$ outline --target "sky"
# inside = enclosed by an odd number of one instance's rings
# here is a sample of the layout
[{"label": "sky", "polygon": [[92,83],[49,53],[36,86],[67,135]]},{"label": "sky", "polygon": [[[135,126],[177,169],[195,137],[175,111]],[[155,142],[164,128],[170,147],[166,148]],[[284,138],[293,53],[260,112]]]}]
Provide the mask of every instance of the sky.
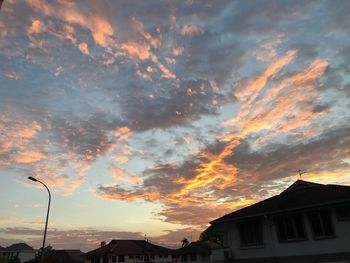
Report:
[{"label": "sky", "polygon": [[305,169],[302,179],[325,184],[329,183],[350,185],[350,77],[350,0],[310,1],[306,0],[234,1],[219,0],[147,1],[125,0],[86,1],[4,0],[0,14],[0,246],[6,246],[16,242],[26,242],[36,248],[41,246],[48,196],[46,190],[26,177],[32,176],[41,180],[51,189],[52,199],[47,243],[56,248],[74,248],[86,251],[112,239],[148,239],[154,243],[173,247],[180,246],[182,238],[196,240],[211,220],[278,193],[298,179],[298,169]]}]

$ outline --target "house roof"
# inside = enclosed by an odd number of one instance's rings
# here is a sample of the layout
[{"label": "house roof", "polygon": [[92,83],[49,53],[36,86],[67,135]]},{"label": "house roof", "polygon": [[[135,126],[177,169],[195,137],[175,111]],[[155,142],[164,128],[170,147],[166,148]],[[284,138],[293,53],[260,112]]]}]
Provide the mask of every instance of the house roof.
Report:
[{"label": "house roof", "polygon": [[215,249],[216,248],[221,247],[221,246],[213,242],[209,241],[195,241],[197,242],[192,242],[188,245],[176,250],[174,254],[177,255],[186,255],[193,254],[210,255],[211,253],[211,249]]},{"label": "house roof", "polygon": [[[44,263],[83,263],[85,258],[81,257],[85,254],[79,250],[50,250],[45,252],[44,257]],[[39,263],[40,261],[40,257],[37,257],[31,260],[25,262],[27,263]]]},{"label": "house roof", "polygon": [[34,248],[25,243],[15,243],[17,244],[13,244],[5,248],[7,249],[4,250],[9,251],[15,251],[28,250],[26,251],[30,250],[34,250]]},{"label": "house roof", "polygon": [[336,185],[331,184],[327,185],[313,183],[301,180],[298,180],[280,194],[264,200],[252,205],[233,212],[217,219],[212,221],[211,224],[222,222],[237,220],[259,216],[277,214],[292,211],[301,210],[307,208],[312,208],[343,203],[350,202],[350,186]]},{"label": "house roof", "polygon": [[4,251],[6,249],[4,247],[0,246],[0,251]]},{"label": "house roof", "polygon": [[106,254],[117,255],[171,255],[173,252],[173,250],[163,247],[152,244],[144,240],[113,240],[106,245],[86,253],[85,256],[89,256]]}]

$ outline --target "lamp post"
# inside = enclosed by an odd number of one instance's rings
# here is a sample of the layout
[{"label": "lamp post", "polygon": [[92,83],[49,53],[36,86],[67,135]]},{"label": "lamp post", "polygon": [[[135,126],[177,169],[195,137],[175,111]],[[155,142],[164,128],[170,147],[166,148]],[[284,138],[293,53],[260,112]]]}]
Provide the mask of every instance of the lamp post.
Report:
[{"label": "lamp post", "polygon": [[44,255],[45,244],[46,238],[47,228],[49,215],[51,199],[51,195],[49,190],[47,186],[44,183],[37,179],[33,177],[28,177],[28,179],[32,181],[41,183],[47,190],[49,195],[49,198],[47,211],[45,227],[43,240],[42,247],[41,259],[41,263],[43,263]]}]

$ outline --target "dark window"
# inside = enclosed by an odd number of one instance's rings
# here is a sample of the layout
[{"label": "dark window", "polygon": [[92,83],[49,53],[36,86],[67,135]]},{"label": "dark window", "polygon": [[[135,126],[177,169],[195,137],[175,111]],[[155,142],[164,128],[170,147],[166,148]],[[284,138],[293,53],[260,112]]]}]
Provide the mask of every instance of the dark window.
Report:
[{"label": "dark window", "polygon": [[129,256],[129,259],[134,259],[134,256]]},{"label": "dark window", "polygon": [[309,217],[313,232],[315,238],[323,238],[330,237],[334,236],[334,231],[333,229],[329,211],[317,211],[319,212],[314,212],[309,214]]},{"label": "dark window", "polygon": [[119,255],[118,258],[118,262],[125,262],[125,256],[123,255]]},{"label": "dark window", "polygon": [[100,263],[100,257],[99,256],[95,256],[91,258],[91,262],[94,263]]},{"label": "dark window", "polygon": [[241,246],[252,246],[261,245],[263,244],[262,237],[261,224],[260,220],[253,220],[249,221],[243,222],[238,223],[238,227],[241,244]]},{"label": "dark window", "polygon": [[152,254],[151,259],[153,259],[154,261],[155,257],[154,254],[153,256]]},{"label": "dark window", "polygon": [[183,262],[187,262],[187,255],[182,255],[181,258],[182,263]]},{"label": "dark window", "polygon": [[149,256],[147,255],[144,256],[144,261],[147,262],[149,261]]},{"label": "dark window", "polygon": [[286,241],[301,240],[306,239],[306,235],[303,224],[302,217],[301,215],[291,215],[289,216],[285,216],[276,218],[275,220],[277,228],[278,236],[279,240],[282,241]]},{"label": "dark window", "polygon": [[114,263],[118,261],[115,259],[117,259],[116,256],[112,256],[112,262]]},{"label": "dark window", "polygon": [[197,259],[197,255],[195,254],[191,254],[190,257],[191,262],[192,261],[196,261]]},{"label": "dark window", "polygon": [[350,206],[345,206],[341,207],[337,207],[335,210],[337,217],[340,221],[346,220],[350,220]]}]

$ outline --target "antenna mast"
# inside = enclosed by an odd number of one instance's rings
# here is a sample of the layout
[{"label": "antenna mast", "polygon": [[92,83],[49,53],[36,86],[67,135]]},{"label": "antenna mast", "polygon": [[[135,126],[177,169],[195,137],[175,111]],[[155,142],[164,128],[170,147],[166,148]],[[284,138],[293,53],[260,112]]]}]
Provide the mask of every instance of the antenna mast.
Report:
[{"label": "antenna mast", "polygon": [[302,178],[302,175],[306,173],[307,172],[303,169],[300,169],[297,171],[299,175],[300,180]]}]

